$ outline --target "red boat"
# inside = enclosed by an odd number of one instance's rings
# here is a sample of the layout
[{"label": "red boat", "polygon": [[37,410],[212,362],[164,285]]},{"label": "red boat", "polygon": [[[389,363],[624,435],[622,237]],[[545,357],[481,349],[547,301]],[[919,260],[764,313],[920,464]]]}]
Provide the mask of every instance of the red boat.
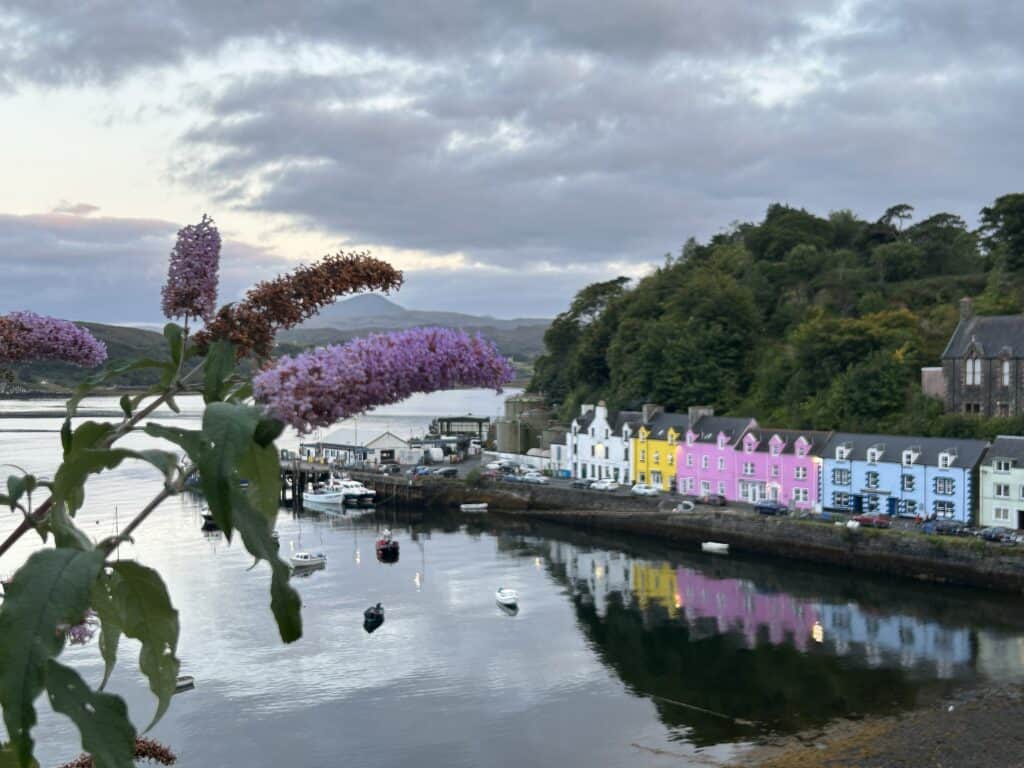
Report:
[{"label": "red boat", "polygon": [[389,529],[385,529],[376,542],[376,553],[379,560],[397,560],[399,553],[399,545],[398,541],[394,540]]}]

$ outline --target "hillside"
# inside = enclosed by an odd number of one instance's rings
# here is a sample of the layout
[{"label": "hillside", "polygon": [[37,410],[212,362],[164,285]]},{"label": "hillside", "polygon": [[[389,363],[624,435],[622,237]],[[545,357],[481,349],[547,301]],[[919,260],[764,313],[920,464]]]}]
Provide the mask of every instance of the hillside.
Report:
[{"label": "hillside", "polygon": [[864,220],[847,209],[824,217],[776,203],[769,207],[763,222],[738,224],[704,244],[691,239],[657,271],[632,285],[623,277],[586,287],[545,333],[546,354],[537,360],[532,388],[547,395],[569,419],[581,403],[605,398],[612,407],[632,407],[649,400],[678,410],[694,404],[712,404],[722,412],[753,415],[766,424],[788,427],[977,435],[993,430],[1022,431],[1015,419],[989,425],[942,413],[940,404],[919,392],[919,367],[936,365],[958,319],[957,300],[971,295],[980,314],[1018,313],[1024,298],[1024,195],[1006,195],[981,211],[982,227],[972,232],[958,216],[941,212],[918,220],[910,206],[894,205],[877,221]]}]

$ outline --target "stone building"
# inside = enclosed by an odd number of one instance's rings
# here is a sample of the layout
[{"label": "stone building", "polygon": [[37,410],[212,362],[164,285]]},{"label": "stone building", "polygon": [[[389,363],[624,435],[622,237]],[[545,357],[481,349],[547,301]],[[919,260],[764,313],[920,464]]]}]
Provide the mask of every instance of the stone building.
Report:
[{"label": "stone building", "polygon": [[947,411],[993,417],[1017,416],[1024,413],[1024,315],[975,316],[971,299],[965,298],[960,301],[960,320],[942,356],[943,377],[945,381],[945,403]]}]

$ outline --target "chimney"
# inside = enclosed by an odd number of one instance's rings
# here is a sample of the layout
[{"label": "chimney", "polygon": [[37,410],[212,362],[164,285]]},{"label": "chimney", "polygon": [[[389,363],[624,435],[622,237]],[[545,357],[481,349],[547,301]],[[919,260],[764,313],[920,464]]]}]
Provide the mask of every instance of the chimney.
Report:
[{"label": "chimney", "polygon": [[663,410],[661,406],[653,403],[646,403],[642,405],[642,419],[643,423],[648,424]]},{"label": "chimney", "polygon": [[960,318],[965,321],[971,319],[974,315],[973,304],[972,299],[968,297],[964,297],[959,301]]},{"label": "chimney", "polygon": [[607,421],[608,417],[608,411],[604,400],[600,400],[595,411],[595,419],[601,419]]},{"label": "chimney", "polygon": [[690,427],[692,430],[699,419],[705,416],[709,417],[714,416],[714,408],[710,406],[691,406],[688,410],[688,414]]}]

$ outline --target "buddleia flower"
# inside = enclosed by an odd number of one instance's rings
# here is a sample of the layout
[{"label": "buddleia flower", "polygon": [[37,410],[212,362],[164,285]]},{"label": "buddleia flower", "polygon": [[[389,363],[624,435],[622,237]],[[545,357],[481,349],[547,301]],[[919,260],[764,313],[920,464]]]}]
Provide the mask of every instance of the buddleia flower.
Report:
[{"label": "buddleia flower", "polygon": [[208,323],[212,320],[216,309],[221,239],[213,220],[204,214],[199,224],[183,227],[178,233],[175,245],[170,255],[167,281],[162,290],[162,308],[165,316],[171,319],[181,317],[201,318]]},{"label": "buddleia flower", "polygon": [[107,347],[86,330],[69,321],[24,311],[0,315],[0,364],[48,360],[61,361],[84,367],[96,367],[107,359]]}]

